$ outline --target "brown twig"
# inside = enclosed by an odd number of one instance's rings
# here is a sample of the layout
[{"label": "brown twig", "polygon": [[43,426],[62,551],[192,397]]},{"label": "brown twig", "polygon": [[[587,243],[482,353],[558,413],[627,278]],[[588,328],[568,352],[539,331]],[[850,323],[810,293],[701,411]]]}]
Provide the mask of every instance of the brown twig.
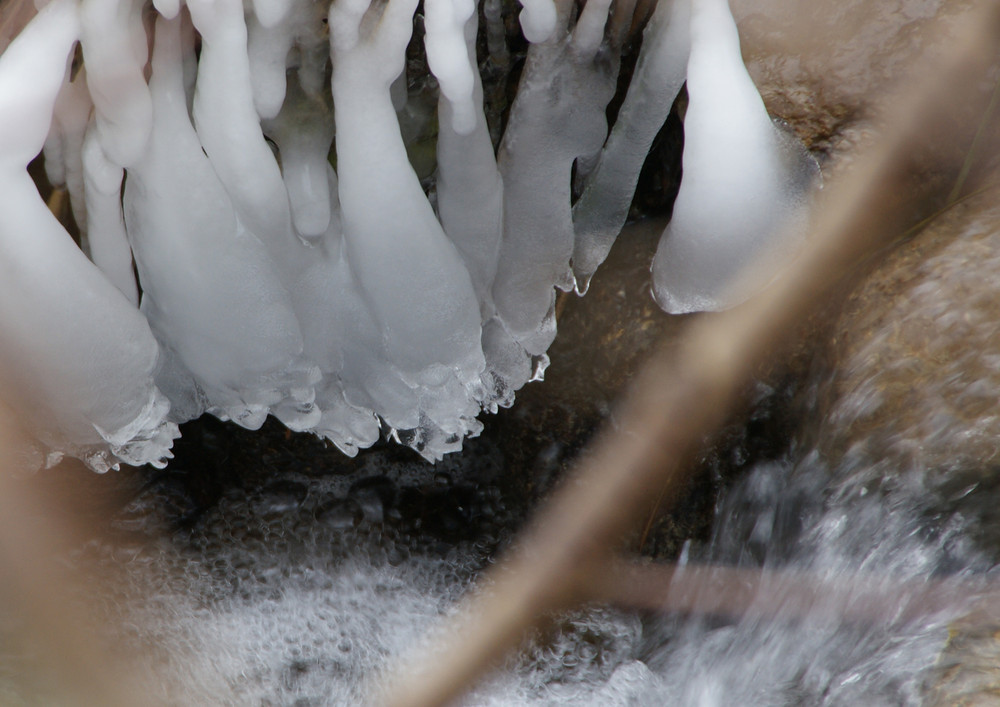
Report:
[{"label": "brown twig", "polygon": [[866,573],[858,573],[830,580],[806,571],[788,569],[774,570],[707,565],[680,566],[654,563],[645,564],[617,561],[606,572],[595,578],[590,587],[592,600],[645,611],[707,614],[732,618],[748,617],[757,619],[795,621],[817,611],[837,615],[841,620],[874,623],[912,620],[936,614],[952,607],[998,601],[997,591],[986,595],[979,589],[946,579],[898,579]]},{"label": "brown twig", "polygon": [[976,126],[956,117],[954,106],[975,106],[986,102],[978,85],[993,56],[1000,31],[1000,6],[995,2],[983,2],[954,33],[949,56],[921,69],[907,91],[889,101],[881,142],[827,189],[812,226],[813,238],[805,253],[757,298],[735,310],[703,318],[692,326],[676,355],[663,351],[652,357],[619,412],[620,430],[603,432],[596,446],[540,515],[512,556],[488,577],[489,591],[473,596],[454,622],[447,645],[424,656],[415,669],[403,672],[382,697],[392,707],[428,707],[450,703],[516,643],[544,612],[561,609],[588,596],[586,587],[611,570],[612,550],[649,502],[650,489],[666,486],[668,499],[702,440],[723,423],[756,365],[791,343],[797,325],[858,262],[883,248],[941,196],[941,186],[925,177],[928,165],[954,179]]}]

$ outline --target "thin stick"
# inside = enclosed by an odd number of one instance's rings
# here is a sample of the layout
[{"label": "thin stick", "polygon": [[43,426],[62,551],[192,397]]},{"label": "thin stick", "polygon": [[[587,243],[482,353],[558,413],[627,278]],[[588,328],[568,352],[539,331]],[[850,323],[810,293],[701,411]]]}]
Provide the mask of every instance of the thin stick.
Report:
[{"label": "thin stick", "polygon": [[817,210],[811,243],[800,259],[759,296],[741,308],[695,321],[675,356],[664,350],[655,355],[637,380],[619,415],[621,431],[604,431],[594,449],[546,507],[513,554],[488,576],[489,591],[472,597],[447,633],[451,641],[439,651],[425,652],[415,669],[401,673],[385,695],[384,703],[393,707],[430,707],[450,703],[511,648],[544,612],[560,609],[588,595],[584,587],[611,569],[612,549],[649,503],[650,489],[666,486],[669,499],[702,440],[723,423],[755,367],[793,340],[796,326],[858,262],[886,247],[941,190],[934,182],[918,175],[914,166],[928,162],[944,173],[958,172],[962,155],[953,148],[967,143],[976,127],[956,118],[950,107],[984,103],[977,85],[993,55],[1000,29],[1000,5],[985,1],[956,29],[950,42],[951,55],[919,70],[908,91],[891,101],[880,145],[863,155],[839,183],[831,184]]},{"label": "thin stick", "polygon": [[1000,595],[995,591],[988,594],[966,583],[934,578],[901,580],[869,573],[857,573],[831,580],[807,571],[784,569],[743,568],[712,565],[643,564],[617,561],[591,585],[591,600],[645,611],[707,614],[735,618],[794,621],[819,612],[834,614],[843,620],[877,624],[908,621],[934,615],[953,607],[998,602]]}]

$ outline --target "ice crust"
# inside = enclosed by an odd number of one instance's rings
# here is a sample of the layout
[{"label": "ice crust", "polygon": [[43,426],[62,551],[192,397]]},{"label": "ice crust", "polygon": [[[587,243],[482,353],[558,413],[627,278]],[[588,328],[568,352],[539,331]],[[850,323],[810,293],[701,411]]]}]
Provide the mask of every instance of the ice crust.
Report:
[{"label": "ice crust", "polygon": [[[25,409],[34,434],[52,454],[75,453],[101,469],[119,461],[162,461],[178,424],[207,412],[254,429],[271,413],[294,430],[313,431],[350,454],[388,436],[434,461],[480,431],[479,413],[510,405],[520,387],[543,376],[555,331],[556,290],[583,292],[624,223],[643,161],[686,77],[690,95],[682,191],[654,265],[657,298],[672,312],[734,303],[720,293],[742,261],[771,244],[776,218],[801,212],[813,167],[802,149],[774,128],[740,61],[738,37],[724,0],[663,0],[646,26],[638,65],[614,126],[607,124],[627,28],[607,0],[583,3],[524,0],[520,21],[530,46],[507,124],[487,117],[477,44],[479,16],[475,0],[425,0],[422,27],[431,79],[406,71],[417,0],[333,0],[156,0],[151,11],[140,0],[54,0],[0,57],[3,197],[4,299],[0,321],[1,394],[7,406]],[[46,209],[24,168],[43,147],[48,177],[68,192],[81,237],[79,249]],[[500,2],[485,0],[485,71],[507,74],[513,65]],[[436,174],[418,176],[407,152],[434,130],[433,106],[419,94],[437,86]],[[82,62],[70,51],[79,37]]]}]

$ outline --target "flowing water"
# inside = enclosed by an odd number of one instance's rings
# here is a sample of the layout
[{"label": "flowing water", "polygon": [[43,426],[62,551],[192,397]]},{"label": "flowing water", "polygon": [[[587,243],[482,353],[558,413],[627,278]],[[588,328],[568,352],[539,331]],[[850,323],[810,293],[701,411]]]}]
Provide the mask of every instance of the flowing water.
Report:
[{"label": "flowing water", "polygon": [[[719,611],[653,615],[606,607],[584,609],[560,617],[467,698],[466,704],[489,705],[914,705],[927,703],[942,675],[951,628],[964,617],[993,572],[976,526],[990,520],[989,489],[910,478],[893,480],[883,469],[828,469],[817,453],[789,453],[779,460],[759,462],[720,495],[711,539],[686,545],[681,563],[750,568],[764,576],[745,614]],[[142,655],[141,668],[154,696],[178,705],[361,705],[392,658],[428,641],[518,518],[504,503],[495,483],[502,472],[495,449],[479,448],[474,479],[417,462],[385,461],[374,451],[351,476],[283,472],[261,487],[228,491],[215,505],[165,536],[163,527],[190,512],[191,501],[170,472],[155,477],[116,518],[114,541],[93,541],[73,557],[81,565],[96,561],[111,591],[99,601],[109,645],[124,655]],[[782,594],[795,591],[802,578],[838,590],[782,611]],[[930,582],[955,588],[954,600],[920,607]],[[845,613],[843,608],[872,598],[856,591],[859,575],[881,600]],[[17,670],[9,668],[5,701],[18,704]]]}]

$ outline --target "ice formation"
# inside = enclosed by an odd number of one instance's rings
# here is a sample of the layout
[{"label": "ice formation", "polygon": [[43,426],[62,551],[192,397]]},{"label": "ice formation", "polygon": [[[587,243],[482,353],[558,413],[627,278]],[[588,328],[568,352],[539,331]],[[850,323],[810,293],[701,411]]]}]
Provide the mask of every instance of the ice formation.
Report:
[{"label": "ice formation", "polygon": [[52,0],[0,57],[0,289],[0,321],[4,330],[0,342],[0,396],[19,412],[21,423],[50,449],[80,456],[99,472],[121,462],[161,464],[178,432],[176,426],[164,419],[169,405],[152,380],[159,350],[145,319],[129,300],[84,256],[45,205],[25,168],[42,148],[60,88],[67,70],[67,58],[81,30],[80,12],[73,0]]},{"label": "ice formation", "polygon": [[[52,0],[29,22],[26,10],[14,14],[27,26],[0,57],[0,166],[4,304],[0,306],[0,396],[48,450],[84,456],[94,467],[164,460],[177,424],[206,412],[256,429],[270,413],[290,427],[324,436],[350,455],[387,435],[436,460],[482,429],[477,414],[512,404],[515,391],[543,371],[555,332],[556,289],[583,291],[624,224],[644,160],[685,79],[690,77],[683,181],[672,224],[654,263],[658,298],[671,310],[731,304],[715,291],[749,253],[770,240],[774,216],[796,208],[803,194],[803,157],[776,133],[740,61],[738,37],[724,0],[662,0],[647,24],[637,67],[611,130],[607,111],[617,89],[621,51],[633,19],[609,0],[524,0],[519,20],[529,48],[508,118],[486,113],[482,67],[505,83],[514,63],[502,19],[512,9],[495,1],[426,0],[417,22],[418,0],[252,0]],[[414,25],[423,28],[427,64],[437,86],[436,174],[417,176],[410,153],[433,118],[406,96]],[[43,147],[49,180],[67,189],[80,234],[78,248],[47,209],[25,169]],[[488,57],[476,57],[479,36],[485,36]]]},{"label": "ice formation", "polygon": [[[661,307],[672,314],[725,309],[743,301],[773,275],[773,269],[760,264],[780,256],[781,251],[795,248],[803,229],[794,225],[806,212],[806,202],[816,163],[794,139],[783,134],[772,122],[759,95],[742,62],[738,32],[726,0],[691,0],[690,51],[687,67],[688,106],[685,118],[684,174],[671,219],[663,235],[653,262],[654,294]],[[749,264],[760,267],[760,275],[752,283],[741,277]]]}]

